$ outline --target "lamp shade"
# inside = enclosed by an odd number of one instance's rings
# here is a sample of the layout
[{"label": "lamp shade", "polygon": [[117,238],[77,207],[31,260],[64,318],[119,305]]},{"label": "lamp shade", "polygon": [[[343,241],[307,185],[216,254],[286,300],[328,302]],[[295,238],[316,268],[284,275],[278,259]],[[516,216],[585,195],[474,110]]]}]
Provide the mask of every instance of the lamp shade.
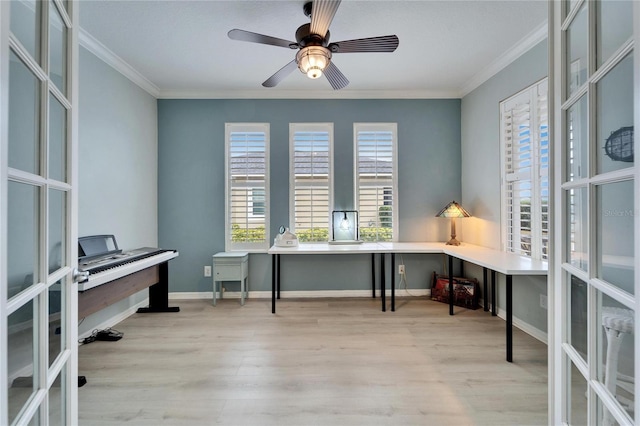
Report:
[{"label": "lamp shade", "polygon": [[436,217],[443,217],[456,218],[469,217],[471,216],[461,205],[454,201],[452,201],[445,206],[440,212],[436,214]]}]

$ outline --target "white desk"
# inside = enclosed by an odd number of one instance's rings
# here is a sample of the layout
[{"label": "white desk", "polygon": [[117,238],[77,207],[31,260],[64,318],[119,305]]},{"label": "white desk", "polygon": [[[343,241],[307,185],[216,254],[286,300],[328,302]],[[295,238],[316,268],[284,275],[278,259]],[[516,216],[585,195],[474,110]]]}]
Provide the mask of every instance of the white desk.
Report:
[{"label": "white desk", "polygon": [[385,302],[385,254],[391,254],[391,310],[395,312],[395,253],[435,254],[442,253],[449,256],[449,288],[450,296],[449,305],[450,315],[453,315],[453,257],[484,267],[484,285],[485,311],[488,310],[486,298],[488,293],[487,282],[487,272],[491,269],[492,283],[492,314],[496,316],[495,272],[506,275],[506,360],[512,363],[512,275],[531,275],[546,276],[548,272],[548,266],[547,262],[532,259],[515,254],[464,243],[459,246],[450,246],[440,242],[382,242],[349,245],[331,245],[327,243],[302,244],[297,247],[280,247],[274,246],[267,252],[272,255],[272,313],[275,314],[276,298],[280,298],[280,255],[311,254],[356,254],[360,253],[372,255],[373,297],[375,297],[375,254],[381,254],[381,271],[380,288],[382,303],[382,310],[386,311]]},{"label": "white desk", "polygon": [[[515,254],[468,244],[458,246],[445,246],[444,252],[449,256],[450,295],[452,293],[453,257],[478,265],[483,267],[484,277],[485,303],[485,312],[487,308],[486,296],[487,290],[487,270],[491,270],[492,289],[491,294],[493,316],[497,315],[496,308],[495,271],[506,275],[506,360],[511,363],[513,358],[512,341],[513,309],[512,279],[514,275],[527,275],[548,276],[548,262],[533,259]],[[450,303],[450,315],[453,315],[452,297]]]},{"label": "white desk", "polygon": [[[329,254],[333,255],[348,254],[371,254],[372,274],[372,297],[375,298],[375,279],[376,275],[375,264],[375,255],[378,254],[384,255],[384,249],[377,243],[373,242],[371,243],[349,244],[309,243],[304,243],[294,247],[289,247],[273,246],[268,250],[268,254],[272,255],[272,313],[275,314],[276,310],[276,298],[280,300],[280,255],[290,255]],[[380,282],[380,288],[382,303],[382,311],[386,311],[385,294],[384,295],[385,283],[384,278],[385,272],[384,267],[384,263],[382,260],[381,265],[382,270]]]}]

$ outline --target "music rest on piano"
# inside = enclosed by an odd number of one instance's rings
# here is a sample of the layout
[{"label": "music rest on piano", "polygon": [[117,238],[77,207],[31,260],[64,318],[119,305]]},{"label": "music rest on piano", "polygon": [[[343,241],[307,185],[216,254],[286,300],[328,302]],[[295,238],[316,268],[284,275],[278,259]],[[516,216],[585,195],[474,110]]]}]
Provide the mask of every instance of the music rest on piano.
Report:
[{"label": "music rest on piano", "polygon": [[[138,312],[178,312],[179,308],[168,307],[168,261],[180,255],[177,251],[146,247],[124,252],[120,250],[113,235],[97,235],[78,238],[79,269],[89,273],[89,277],[83,282],[78,283],[80,311],[87,315],[148,287],[150,304],[148,308],[140,308]],[[83,305],[89,305],[85,309]]]}]

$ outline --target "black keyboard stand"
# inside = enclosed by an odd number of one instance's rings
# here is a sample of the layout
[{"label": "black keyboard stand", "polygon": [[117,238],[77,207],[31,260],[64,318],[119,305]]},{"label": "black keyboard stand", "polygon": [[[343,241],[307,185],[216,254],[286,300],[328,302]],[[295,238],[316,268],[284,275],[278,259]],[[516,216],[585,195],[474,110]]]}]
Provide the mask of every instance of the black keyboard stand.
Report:
[{"label": "black keyboard stand", "polygon": [[159,282],[149,287],[149,306],[137,309],[137,313],[151,313],[174,312],[179,312],[181,308],[168,306],[168,262],[159,263]]}]

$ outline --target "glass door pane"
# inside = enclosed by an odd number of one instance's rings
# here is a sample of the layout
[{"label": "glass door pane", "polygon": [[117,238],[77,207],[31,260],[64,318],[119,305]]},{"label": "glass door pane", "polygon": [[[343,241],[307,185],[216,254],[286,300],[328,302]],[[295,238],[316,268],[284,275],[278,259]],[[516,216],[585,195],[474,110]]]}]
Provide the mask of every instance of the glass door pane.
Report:
[{"label": "glass door pane", "polygon": [[[600,328],[598,348],[600,348],[598,355],[598,379],[633,419],[634,395],[633,391],[634,385],[635,366],[634,347],[634,329],[635,317],[634,312],[605,294],[599,293],[599,299],[601,303],[599,308],[598,323]],[[606,420],[610,415],[607,411],[603,413],[605,419],[604,424],[612,424]]]},{"label": "glass door pane", "polygon": [[8,298],[12,297],[39,281],[39,268],[40,258],[38,248],[38,242],[40,238],[39,225],[40,188],[29,185],[10,181],[8,185],[8,197],[10,201],[8,205],[8,234],[7,245],[9,249],[7,253],[8,277]]},{"label": "glass door pane", "polygon": [[567,419],[565,419],[568,424],[575,425],[588,425],[588,420],[587,399],[588,389],[587,382],[584,377],[577,368],[573,362],[569,361],[570,365],[567,381],[569,385],[567,390],[569,394],[567,400],[568,405],[567,410]]},{"label": "glass door pane", "polygon": [[36,376],[35,363],[37,354],[34,344],[37,340],[37,330],[33,327],[37,320],[36,305],[32,300],[8,316],[8,353],[9,405],[9,423],[13,422],[24,405],[35,391],[38,385],[34,380]]},{"label": "glass door pane", "polygon": [[50,54],[49,61],[49,75],[51,80],[60,91],[66,95],[66,79],[67,72],[66,68],[67,54],[67,29],[54,3],[50,1],[49,12],[49,35],[50,41],[49,50]]},{"label": "glass door pane", "polygon": [[604,173],[633,166],[634,158],[633,118],[634,114],[633,91],[629,89],[633,87],[633,56],[631,53],[619,63],[603,78],[598,82],[596,87],[598,100],[597,105],[597,173]]},{"label": "glass door pane", "polygon": [[588,32],[587,11],[586,6],[582,6],[567,30],[567,78],[566,82],[568,90],[566,98],[569,98],[582,84],[586,82],[588,65]]},{"label": "glass door pane", "polygon": [[9,136],[9,149],[8,153],[9,167],[35,174],[40,174],[40,115],[39,111],[40,105],[40,82],[36,77],[14,52],[10,52],[9,89],[9,120],[8,124]]},{"label": "glass door pane", "polygon": [[48,167],[49,178],[65,182],[67,181],[66,171],[67,165],[67,151],[66,147],[67,135],[67,109],[50,93],[49,104],[49,146]]},{"label": "glass door pane", "polygon": [[577,102],[569,108],[566,114],[567,129],[566,142],[566,176],[565,180],[569,181],[589,177],[589,171],[588,163],[589,155],[589,143],[587,96],[585,95]]},{"label": "glass door pane", "polygon": [[41,1],[35,0],[11,0],[10,26],[10,30],[35,61],[40,63],[40,34]]},{"label": "glass door pane", "polygon": [[569,307],[570,323],[567,335],[567,341],[582,357],[585,362],[587,361],[587,344],[588,340],[587,325],[587,294],[588,288],[587,283],[574,276],[570,276],[569,285]]},{"label": "glass door pane", "polygon": [[633,180],[599,185],[596,192],[597,202],[597,257],[599,261],[597,272],[597,277],[631,294],[635,294],[634,283],[634,203]]},{"label": "glass door pane", "polygon": [[584,188],[574,188],[569,190],[566,199],[568,204],[565,209],[568,213],[568,219],[567,227],[569,231],[567,235],[568,239],[567,245],[568,251],[568,261],[571,265],[588,272],[589,249],[588,251],[588,192],[586,187]]},{"label": "glass door pane", "polygon": [[597,65],[599,67],[633,35],[633,2],[621,0],[602,0],[596,3],[597,11],[597,29],[596,38]]}]

